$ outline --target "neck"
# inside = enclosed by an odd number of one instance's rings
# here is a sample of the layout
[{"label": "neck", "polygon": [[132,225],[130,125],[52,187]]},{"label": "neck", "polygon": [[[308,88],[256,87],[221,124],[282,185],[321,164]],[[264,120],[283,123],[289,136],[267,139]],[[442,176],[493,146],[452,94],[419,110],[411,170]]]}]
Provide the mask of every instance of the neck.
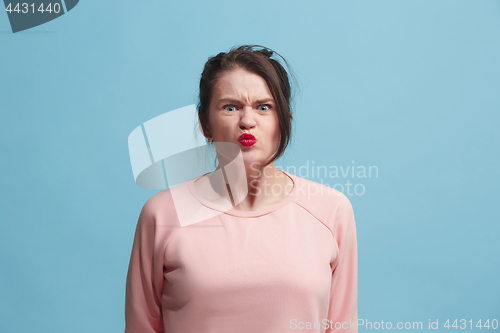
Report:
[{"label": "neck", "polygon": [[267,203],[271,203],[285,196],[285,188],[289,181],[284,173],[275,167],[274,161],[266,166],[259,165],[259,163],[247,164],[243,164],[244,167],[235,167],[239,164],[232,164],[220,166],[214,172],[219,172],[222,176],[233,207],[239,207],[243,210],[251,210],[258,206],[264,205]]}]

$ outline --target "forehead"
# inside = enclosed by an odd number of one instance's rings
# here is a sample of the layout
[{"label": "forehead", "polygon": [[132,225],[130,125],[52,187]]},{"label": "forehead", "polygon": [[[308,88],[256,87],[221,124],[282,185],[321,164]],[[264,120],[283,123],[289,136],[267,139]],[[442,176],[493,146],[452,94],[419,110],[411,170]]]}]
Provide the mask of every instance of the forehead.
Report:
[{"label": "forehead", "polygon": [[266,97],[271,98],[272,96],[271,92],[265,80],[259,75],[240,68],[233,70],[222,72],[218,78],[214,87],[213,96],[214,98],[227,97],[231,96],[232,97],[249,98],[258,96],[259,98]]}]

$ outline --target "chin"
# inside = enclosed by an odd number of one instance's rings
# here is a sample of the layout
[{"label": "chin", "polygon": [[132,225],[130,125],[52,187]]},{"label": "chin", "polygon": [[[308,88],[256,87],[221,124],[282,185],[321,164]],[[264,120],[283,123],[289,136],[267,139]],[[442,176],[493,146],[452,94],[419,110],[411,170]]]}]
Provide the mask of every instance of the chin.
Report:
[{"label": "chin", "polygon": [[246,166],[252,166],[253,164],[253,168],[256,168],[257,166],[262,165],[270,159],[271,159],[271,156],[264,156],[264,157],[259,154],[257,156],[253,154],[249,153],[242,152],[244,162]]}]

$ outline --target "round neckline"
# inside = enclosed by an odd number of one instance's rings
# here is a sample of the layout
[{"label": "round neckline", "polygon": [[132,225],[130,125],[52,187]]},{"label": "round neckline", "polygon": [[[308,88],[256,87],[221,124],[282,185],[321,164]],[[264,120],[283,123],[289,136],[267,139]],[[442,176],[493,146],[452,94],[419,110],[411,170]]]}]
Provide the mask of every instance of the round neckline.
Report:
[{"label": "round neckline", "polygon": [[256,217],[268,214],[286,205],[294,200],[297,194],[297,178],[293,175],[285,171],[280,170],[293,181],[293,187],[291,191],[285,199],[271,206],[257,210],[243,211],[234,208],[234,207],[228,210],[223,207],[208,200],[201,196],[196,190],[194,183],[199,179],[204,176],[208,174],[208,172],[196,178],[192,179],[187,182],[187,186],[192,196],[197,200],[203,205],[211,209],[219,211],[224,214],[240,217]]}]

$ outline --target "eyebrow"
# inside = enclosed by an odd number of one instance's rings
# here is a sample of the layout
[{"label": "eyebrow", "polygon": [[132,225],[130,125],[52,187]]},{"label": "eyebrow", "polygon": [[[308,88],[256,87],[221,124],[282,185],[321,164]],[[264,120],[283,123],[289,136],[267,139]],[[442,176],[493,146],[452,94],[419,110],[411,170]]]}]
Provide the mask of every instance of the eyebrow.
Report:
[{"label": "eyebrow", "polygon": [[[238,100],[229,98],[225,98],[218,100],[218,102],[216,103],[229,102],[237,104],[241,104],[242,102]],[[252,103],[257,104],[259,104],[269,102],[274,102],[274,99],[272,98],[265,98],[267,99],[256,100]]]}]

